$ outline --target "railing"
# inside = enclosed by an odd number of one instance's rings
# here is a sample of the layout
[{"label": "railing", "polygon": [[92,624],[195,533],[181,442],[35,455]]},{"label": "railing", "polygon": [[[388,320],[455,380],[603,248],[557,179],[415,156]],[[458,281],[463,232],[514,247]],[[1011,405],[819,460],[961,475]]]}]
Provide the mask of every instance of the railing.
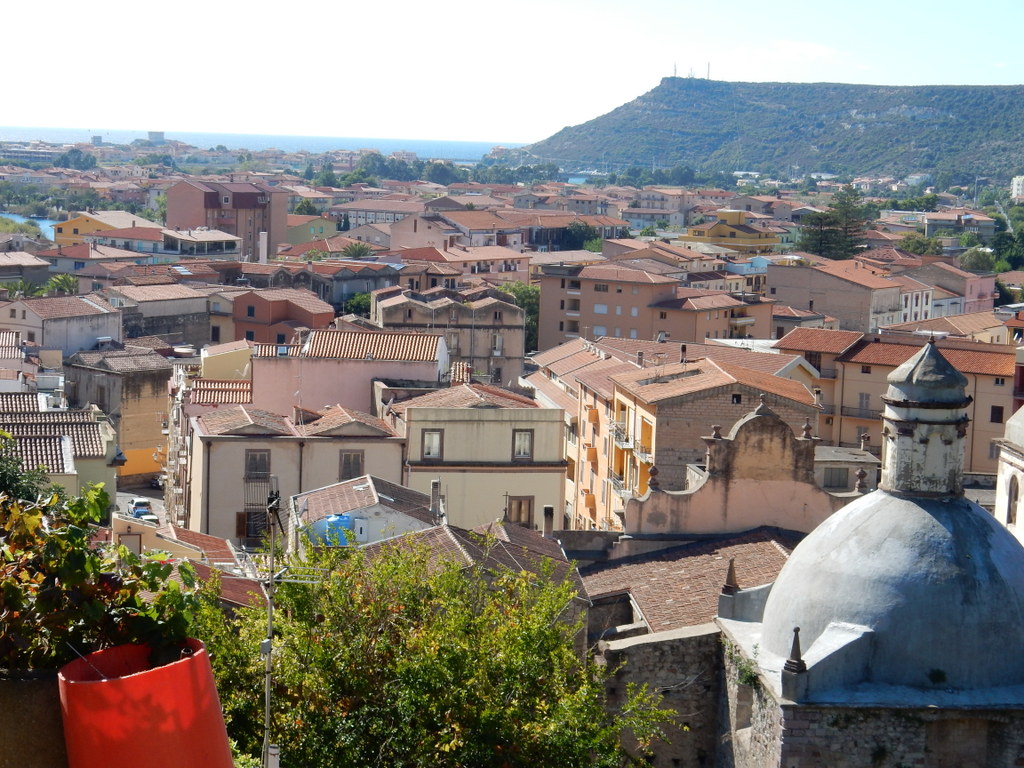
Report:
[{"label": "railing", "polygon": [[820,368],[820,377],[824,379],[837,379],[837,369],[833,368]]},{"label": "railing", "polygon": [[616,445],[621,448],[627,449],[631,447],[633,442],[626,429],[624,426],[617,424],[613,428],[613,438]]},{"label": "railing", "polygon": [[841,409],[841,414],[848,417],[868,419],[877,419],[881,417],[881,410],[858,408],[843,406]]},{"label": "railing", "polygon": [[627,499],[632,498],[633,494],[631,489],[627,486],[623,477],[615,473],[610,473],[611,484],[616,495],[623,499]]},{"label": "railing", "polygon": [[831,415],[835,413],[835,406],[832,404],[825,404],[820,404],[821,409],[821,413],[827,415]]},{"label": "railing", "polygon": [[640,461],[645,463],[652,464],[654,460],[653,452],[651,448],[636,442],[633,447],[634,456]]}]

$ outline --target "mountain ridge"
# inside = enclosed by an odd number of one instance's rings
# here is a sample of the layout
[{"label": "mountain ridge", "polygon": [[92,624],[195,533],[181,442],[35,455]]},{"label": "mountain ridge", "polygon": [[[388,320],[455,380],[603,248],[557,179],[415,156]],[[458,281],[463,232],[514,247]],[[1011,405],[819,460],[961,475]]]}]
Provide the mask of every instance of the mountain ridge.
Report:
[{"label": "mountain ridge", "polygon": [[1024,86],[886,86],[828,83],[750,83],[667,77],[654,89],[612,111],[526,147],[537,159],[574,167],[684,165],[703,171],[772,171],[784,175],[802,175],[813,172],[906,174],[920,172],[1009,177],[1024,167],[1024,92]]}]

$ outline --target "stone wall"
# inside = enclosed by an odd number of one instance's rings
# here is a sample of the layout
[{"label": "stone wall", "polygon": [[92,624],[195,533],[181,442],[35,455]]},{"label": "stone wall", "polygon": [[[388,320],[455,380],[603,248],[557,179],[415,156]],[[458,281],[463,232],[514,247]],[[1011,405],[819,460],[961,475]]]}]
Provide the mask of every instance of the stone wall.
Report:
[{"label": "stone wall", "polygon": [[609,703],[612,707],[623,704],[629,683],[645,684],[664,695],[662,706],[676,711],[676,716],[665,730],[666,741],[659,741],[652,745],[648,764],[657,768],[674,768],[678,766],[713,766],[718,732],[718,721],[716,703],[720,688],[721,647],[719,630],[714,624],[650,634],[633,638],[599,643],[599,653],[610,668],[617,670],[608,682]]}]

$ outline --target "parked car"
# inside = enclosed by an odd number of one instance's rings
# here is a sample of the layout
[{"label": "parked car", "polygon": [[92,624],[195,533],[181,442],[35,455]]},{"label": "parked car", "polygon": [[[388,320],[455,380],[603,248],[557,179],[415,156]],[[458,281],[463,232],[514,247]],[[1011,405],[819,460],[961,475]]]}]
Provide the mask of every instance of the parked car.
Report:
[{"label": "parked car", "polygon": [[128,505],[128,511],[131,516],[137,519],[156,524],[160,520],[153,511],[151,499],[140,497],[131,499]]}]

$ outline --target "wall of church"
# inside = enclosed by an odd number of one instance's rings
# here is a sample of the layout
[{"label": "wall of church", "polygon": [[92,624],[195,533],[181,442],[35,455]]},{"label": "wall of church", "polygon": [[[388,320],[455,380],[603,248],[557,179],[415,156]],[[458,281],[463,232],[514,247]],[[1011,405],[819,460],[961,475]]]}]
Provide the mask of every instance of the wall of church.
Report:
[{"label": "wall of church", "polygon": [[647,764],[659,768],[673,768],[677,766],[713,766],[718,732],[717,702],[720,689],[721,642],[719,629],[714,624],[692,627],[600,643],[599,651],[610,668],[618,670],[608,681],[609,706],[615,707],[625,702],[627,684],[645,684],[665,695],[662,706],[674,709],[677,714],[672,723],[665,728],[667,743],[660,741],[651,746],[652,756]]}]

